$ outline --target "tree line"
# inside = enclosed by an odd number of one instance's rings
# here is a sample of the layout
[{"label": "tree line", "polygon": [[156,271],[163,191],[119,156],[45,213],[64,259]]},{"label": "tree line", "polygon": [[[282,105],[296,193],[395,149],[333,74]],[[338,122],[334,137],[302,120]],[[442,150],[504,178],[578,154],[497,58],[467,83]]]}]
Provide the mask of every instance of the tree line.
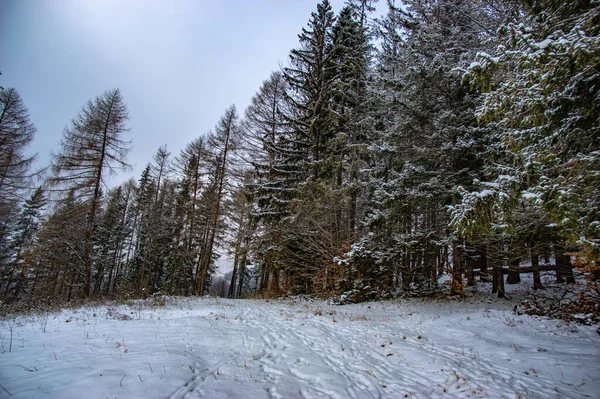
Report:
[{"label": "tree line", "polygon": [[[421,294],[437,291],[441,276],[449,276],[451,293],[462,296],[465,284],[475,284],[475,274],[493,283],[493,290],[503,297],[505,281],[518,282],[520,272],[533,272],[535,289],[543,288],[539,271],[553,269],[558,281],[574,282],[574,265],[592,282],[599,276],[600,202],[600,5],[590,0],[419,0],[387,1],[384,16],[372,18],[376,0],[349,0],[336,16],[327,0],[322,0],[299,35],[298,47],[290,51],[289,62],[265,80],[242,115],[231,105],[212,131],[193,140],[175,156],[162,145],[137,179],[107,190],[106,177],[128,167],[127,108],[120,90],[110,90],[86,104],[65,129],[60,147],[42,184],[34,188],[33,158],[24,154],[36,131],[16,90],[0,90],[0,245],[1,293],[4,301],[27,299],[59,301],[95,297],[146,297],[153,294],[204,295],[209,289],[220,258],[234,262],[227,296],[302,294],[330,295],[348,293],[356,300],[388,296],[398,291]],[[597,285],[589,285],[588,292],[598,300]]]}]

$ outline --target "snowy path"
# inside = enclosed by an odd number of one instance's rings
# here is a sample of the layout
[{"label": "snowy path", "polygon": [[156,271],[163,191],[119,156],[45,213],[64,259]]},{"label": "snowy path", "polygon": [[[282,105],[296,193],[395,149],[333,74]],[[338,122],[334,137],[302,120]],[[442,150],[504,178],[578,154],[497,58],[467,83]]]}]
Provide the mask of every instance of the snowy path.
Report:
[{"label": "snowy path", "polygon": [[[45,326],[43,317],[21,319],[22,325],[13,327],[13,351],[8,353],[10,331],[7,322],[0,326],[0,397],[29,398],[41,397],[78,398],[359,398],[573,398],[600,397],[600,338],[593,327],[575,326],[556,321],[534,319],[512,314],[509,302],[482,303],[474,301],[446,303],[414,301],[373,303],[338,307],[324,304],[284,301],[185,299],[172,299],[167,306],[153,309],[121,306],[67,310],[49,317]],[[129,315],[134,320],[118,320],[120,314]]]}]

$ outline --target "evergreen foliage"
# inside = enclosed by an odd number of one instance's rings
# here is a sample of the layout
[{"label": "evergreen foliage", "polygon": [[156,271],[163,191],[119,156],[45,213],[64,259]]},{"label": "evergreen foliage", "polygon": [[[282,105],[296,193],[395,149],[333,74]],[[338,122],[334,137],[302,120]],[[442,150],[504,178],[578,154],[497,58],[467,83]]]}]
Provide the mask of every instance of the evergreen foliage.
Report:
[{"label": "evergreen foliage", "polygon": [[[557,282],[575,282],[570,255],[588,279],[588,293],[597,291],[600,232],[600,71],[600,6],[597,1],[503,0],[387,0],[385,16],[373,21],[374,0],[349,0],[336,16],[328,0],[321,1],[300,33],[298,47],[291,50],[288,64],[265,80],[240,119],[234,105],[227,109],[213,131],[190,142],[175,158],[162,146],[138,179],[107,189],[106,174],[127,166],[127,108],[118,90],[111,90],[87,104],[65,130],[60,151],[53,157],[52,174],[43,188],[33,188],[30,158],[23,151],[36,132],[15,89],[0,90],[0,237],[3,299],[69,300],[92,297],[146,297],[157,294],[200,295],[216,291],[228,296],[303,294],[326,296],[343,293],[346,302],[398,295],[423,295],[439,291],[440,277],[449,276],[451,294],[462,295],[467,284],[491,279],[494,292],[503,297],[505,284],[518,283],[523,263],[530,264],[535,289],[543,289],[540,270],[555,270]],[[210,291],[212,278],[224,258],[234,267],[219,284]]]}]

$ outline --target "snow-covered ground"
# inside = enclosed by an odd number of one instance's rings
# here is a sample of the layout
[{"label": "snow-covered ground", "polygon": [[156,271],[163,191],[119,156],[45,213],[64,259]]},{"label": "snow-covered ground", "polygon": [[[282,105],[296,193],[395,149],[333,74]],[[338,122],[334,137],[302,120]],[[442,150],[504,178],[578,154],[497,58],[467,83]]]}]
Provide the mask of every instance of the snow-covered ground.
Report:
[{"label": "snow-covered ground", "polygon": [[[154,307],[150,304],[91,307],[3,322],[0,326],[0,397],[29,398],[401,398],[569,398],[600,397],[600,337],[594,327],[567,324],[561,321],[534,318],[512,313],[513,302],[480,295],[463,301],[396,301],[334,306],[323,302],[244,300],[229,300],[209,298],[169,298],[165,306]],[[11,327],[13,332],[12,349],[9,353]]]}]

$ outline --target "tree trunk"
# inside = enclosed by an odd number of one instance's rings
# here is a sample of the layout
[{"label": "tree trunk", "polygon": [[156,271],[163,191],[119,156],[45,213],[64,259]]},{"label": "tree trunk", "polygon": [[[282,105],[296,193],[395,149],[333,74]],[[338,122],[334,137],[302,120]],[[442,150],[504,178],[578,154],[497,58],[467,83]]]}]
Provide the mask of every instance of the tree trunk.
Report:
[{"label": "tree trunk", "polygon": [[268,289],[270,275],[271,269],[271,261],[269,260],[264,264],[263,269],[261,275],[261,280],[259,290],[261,292],[266,292]]},{"label": "tree trunk", "polygon": [[243,249],[242,255],[239,267],[239,274],[237,292],[236,297],[238,298],[242,296],[243,291],[244,277],[246,265],[247,257],[247,246]]},{"label": "tree trunk", "polygon": [[219,172],[219,181],[217,194],[210,235],[204,264],[202,268],[201,267],[202,278],[200,282],[200,295],[204,294],[206,280],[209,268],[212,262],[212,255],[214,243],[220,215],[220,210],[223,190],[224,180],[226,173],[227,158],[229,147],[229,142],[231,133],[231,129],[233,129],[233,121],[229,120],[227,125],[223,152],[223,156]]},{"label": "tree trunk", "polygon": [[271,292],[279,293],[280,292],[279,281],[279,274],[280,272],[278,264],[274,264],[272,268],[272,278],[270,288],[269,288]]},{"label": "tree trunk", "polygon": [[483,249],[478,248],[476,253],[478,257],[477,262],[478,267],[479,265],[480,273],[480,281],[483,282],[488,282],[488,283],[493,281],[493,277],[490,278],[489,264],[489,260],[487,256],[487,243]]},{"label": "tree trunk", "polygon": [[461,256],[461,247],[454,241],[452,250],[453,252],[453,265],[452,274],[451,291],[451,295],[457,295],[464,296],[463,277],[463,268]]},{"label": "tree trunk", "polygon": [[235,288],[235,284],[237,275],[238,265],[240,254],[240,243],[239,239],[236,243],[235,253],[234,258],[234,262],[232,274],[228,292],[228,298],[234,298],[236,292]]},{"label": "tree trunk", "polygon": [[[75,284],[76,269],[74,266],[71,275],[69,286],[67,298],[67,301],[70,302],[72,294],[72,290]],[[89,295],[89,290],[86,295],[85,288],[84,291],[84,295],[90,296]]]},{"label": "tree trunk", "polygon": [[504,274],[503,268],[500,266],[494,266],[493,273],[496,290],[498,298],[504,298],[505,296]]},{"label": "tree trunk", "polygon": [[[497,274],[498,276],[498,271],[496,267],[494,266],[492,266],[492,289],[491,293],[493,294],[498,292],[498,279]],[[502,272],[501,269],[500,272]]]},{"label": "tree trunk", "polygon": [[511,267],[508,272],[508,276],[506,280],[507,285],[508,284],[516,284],[521,282],[520,276],[520,272],[518,270],[520,266],[520,259],[516,259],[511,262]]},{"label": "tree trunk", "polygon": [[569,285],[575,283],[575,279],[573,274],[573,270],[571,262],[570,256],[565,254],[566,248],[555,248],[555,257],[557,269],[556,272],[556,279],[557,283],[562,283],[566,281]]},{"label": "tree trunk", "polygon": [[86,233],[86,238],[84,246],[84,255],[83,257],[85,265],[85,278],[84,297],[89,298],[91,290],[93,266],[92,261],[92,249],[93,232],[100,195],[100,190],[105,159],[106,151],[108,128],[114,102],[114,97],[110,107],[105,121],[100,157],[97,168],[97,172],[94,184],[94,193],[92,198]]},{"label": "tree trunk", "polygon": [[539,264],[539,255],[535,252],[532,251],[531,261],[533,270],[533,289],[535,290],[544,288],[542,284],[539,269],[538,270]]},{"label": "tree trunk", "polygon": [[471,262],[467,262],[466,266],[467,282],[467,286],[475,286],[476,284],[475,276],[473,271],[474,267],[473,263]]}]

